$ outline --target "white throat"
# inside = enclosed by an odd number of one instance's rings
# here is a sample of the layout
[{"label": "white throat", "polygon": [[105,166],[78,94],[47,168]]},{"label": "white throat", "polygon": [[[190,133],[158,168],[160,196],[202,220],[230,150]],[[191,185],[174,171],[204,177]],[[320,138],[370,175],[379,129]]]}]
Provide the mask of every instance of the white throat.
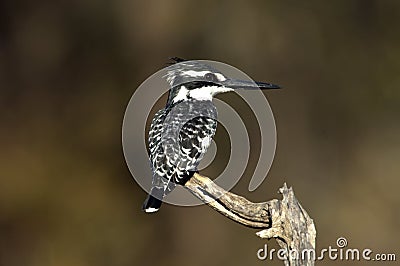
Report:
[{"label": "white throat", "polygon": [[231,88],[220,86],[208,86],[189,90],[183,85],[182,85],[177,95],[174,97],[173,102],[174,103],[178,102],[182,100],[193,99],[200,101],[211,101],[212,99],[216,94],[226,92],[233,91],[233,89]]},{"label": "white throat", "polygon": [[208,87],[203,87],[195,89],[189,91],[189,96],[194,99],[202,101],[202,100],[206,100],[211,101],[212,99],[216,94],[225,92],[232,91],[233,89],[225,87],[217,86],[206,86]]}]

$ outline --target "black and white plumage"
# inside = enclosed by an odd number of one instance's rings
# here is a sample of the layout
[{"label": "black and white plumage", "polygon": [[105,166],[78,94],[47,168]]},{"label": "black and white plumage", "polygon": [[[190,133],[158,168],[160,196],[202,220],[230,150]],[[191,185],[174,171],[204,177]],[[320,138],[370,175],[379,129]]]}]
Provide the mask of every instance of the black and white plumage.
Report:
[{"label": "black and white plumage", "polygon": [[197,170],[199,164],[211,143],[217,127],[217,110],[212,101],[213,96],[219,93],[231,91],[238,87],[245,88],[263,87],[268,88],[278,88],[278,86],[268,83],[254,83],[229,79],[213,67],[198,61],[186,61],[176,58],[176,63],[168,68],[166,78],[171,87],[166,107],[156,113],[151,123],[149,134],[149,156],[153,175],[152,182],[152,188],[142,207],[145,212],[156,212],[160,207],[164,196],[172,191],[177,184],[184,185]]}]

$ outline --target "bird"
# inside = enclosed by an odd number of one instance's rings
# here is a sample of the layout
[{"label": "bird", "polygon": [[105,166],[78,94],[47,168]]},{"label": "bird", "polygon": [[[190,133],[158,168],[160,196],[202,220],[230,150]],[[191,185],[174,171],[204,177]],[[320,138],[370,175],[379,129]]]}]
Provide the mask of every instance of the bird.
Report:
[{"label": "bird", "polygon": [[147,213],[153,213],[159,210],[164,197],[172,191],[178,185],[184,185],[196,172],[199,164],[211,143],[217,128],[217,110],[212,100],[215,95],[240,89],[277,89],[281,87],[272,83],[260,82],[255,82],[233,79],[226,76],[219,70],[203,61],[191,60],[186,60],[175,56],[166,71],[165,77],[169,86],[169,92],[166,106],[155,114],[150,125],[148,140],[150,166],[152,171],[152,184],[151,189],[141,208]]}]

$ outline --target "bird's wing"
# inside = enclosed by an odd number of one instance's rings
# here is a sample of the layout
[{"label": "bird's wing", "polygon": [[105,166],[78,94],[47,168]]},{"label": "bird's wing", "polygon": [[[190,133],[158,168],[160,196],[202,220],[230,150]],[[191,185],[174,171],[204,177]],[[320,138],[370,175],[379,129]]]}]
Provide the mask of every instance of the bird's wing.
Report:
[{"label": "bird's wing", "polygon": [[215,106],[210,102],[206,103],[192,102],[186,102],[176,106],[172,109],[164,109],[156,113],[151,124],[149,135],[149,146],[151,165],[153,173],[153,186],[162,186],[165,188],[171,186],[168,190],[173,190],[173,183],[184,184],[192,171],[196,171],[196,169],[208,148],[215,133],[217,125],[216,117],[217,113]]},{"label": "bird's wing", "polygon": [[205,116],[199,116],[188,121],[181,129],[179,135],[179,158],[177,166],[178,171],[178,175],[174,176],[176,180],[174,182],[179,183],[186,182],[185,178],[189,175],[189,172],[196,171],[198,166],[211,143],[212,138],[215,134],[217,126],[217,121],[213,118]]},{"label": "bird's wing", "polygon": [[176,107],[178,114],[186,114],[180,117],[184,119],[184,123],[180,128],[178,138],[179,154],[178,159],[176,162],[177,170],[178,174],[174,176],[174,182],[183,184],[187,181],[187,177],[190,177],[190,172],[196,171],[199,164],[211,143],[211,141],[216,131],[217,125],[217,110],[211,101],[189,101]]},{"label": "bird's wing", "polygon": [[166,115],[166,111],[165,109],[161,109],[155,114],[153,118],[150,126],[148,139],[150,160],[152,161],[154,156],[156,155],[156,150],[160,143],[162,138],[163,126]]},{"label": "bird's wing", "polygon": [[151,123],[149,133],[148,139],[149,147],[149,154],[151,167],[153,174],[152,185],[158,187],[163,187],[165,188],[168,182],[169,178],[167,175],[166,166],[166,155],[163,149],[162,143],[164,127],[164,122],[167,112],[165,109],[160,109],[155,115]]}]

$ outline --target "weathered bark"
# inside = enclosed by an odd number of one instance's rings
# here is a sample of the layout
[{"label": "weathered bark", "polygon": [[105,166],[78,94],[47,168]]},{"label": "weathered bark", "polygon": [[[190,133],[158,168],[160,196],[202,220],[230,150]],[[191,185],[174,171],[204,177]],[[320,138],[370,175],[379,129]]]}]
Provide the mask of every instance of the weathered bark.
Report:
[{"label": "weathered bark", "polygon": [[294,255],[298,254],[298,257],[294,256],[290,256],[284,261],[285,265],[314,265],[314,258],[308,256],[302,257],[306,250],[315,250],[315,245],[316,231],[313,221],[302,207],[295,197],[292,188],[287,188],[286,183],[279,191],[283,196],[282,200],[273,199],[267,202],[255,203],[248,200],[243,197],[226,191],[217,185],[209,178],[196,173],[185,185],[188,190],[203,202],[230,219],[243,225],[253,228],[264,229],[256,233],[259,237],[268,239],[275,238],[282,249],[286,249],[286,254]]}]

